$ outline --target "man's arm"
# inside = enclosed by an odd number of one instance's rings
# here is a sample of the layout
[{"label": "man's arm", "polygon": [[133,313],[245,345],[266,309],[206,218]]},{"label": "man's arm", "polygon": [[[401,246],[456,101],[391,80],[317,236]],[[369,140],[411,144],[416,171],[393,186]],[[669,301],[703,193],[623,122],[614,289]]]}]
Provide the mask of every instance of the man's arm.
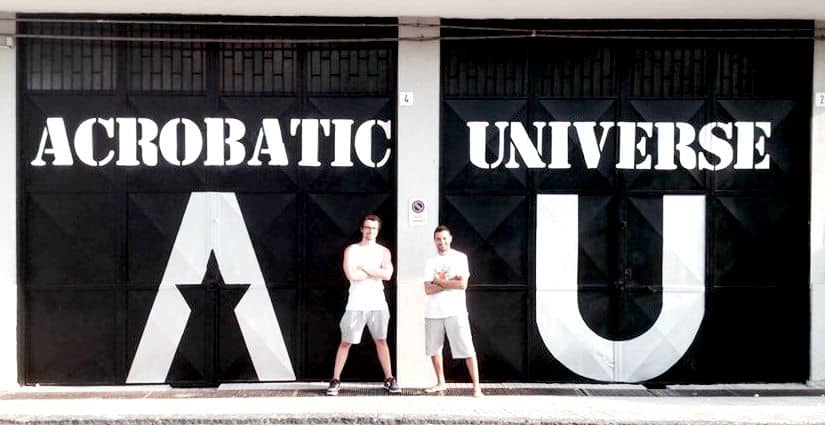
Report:
[{"label": "man's arm", "polygon": [[434,279],[433,283],[437,284],[444,289],[453,289],[464,290],[468,287],[469,267],[467,259],[464,254],[460,254],[454,261],[454,266],[456,267],[455,274],[451,279]]},{"label": "man's arm", "polygon": [[439,279],[433,279],[432,283],[443,289],[459,289],[463,290],[467,288],[467,278],[464,276],[457,276],[452,279],[447,279],[443,280]]},{"label": "man's arm", "polygon": [[435,284],[432,280],[426,280],[434,278],[435,273],[430,259],[425,263],[424,272],[424,287],[426,295],[431,295],[442,291],[444,289],[439,286]]},{"label": "man's arm", "polygon": [[429,282],[424,282],[425,293],[428,295],[434,294],[440,292],[444,290],[442,287],[437,285],[431,281],[427,281]]},{"label": "man's arm", "polygon": [[347,247],[344,252],[343,266],[342,267],[345,275],[348,280],[352,282],[356,281],[360,281],[368,278],[369,276],[362,270],[357,266],[352,263],[349,253],[350,251],[350,247]]},{"label": "man's arm", "polygon": [[379,278],[382,280],[387,281],[391,279],[394,269],[391,260],[391,254],[388,248],[383,248],[383,256],[381,266],[378,268],[374,268],[360,267],[359,269],[369,276],[375,278]]}]

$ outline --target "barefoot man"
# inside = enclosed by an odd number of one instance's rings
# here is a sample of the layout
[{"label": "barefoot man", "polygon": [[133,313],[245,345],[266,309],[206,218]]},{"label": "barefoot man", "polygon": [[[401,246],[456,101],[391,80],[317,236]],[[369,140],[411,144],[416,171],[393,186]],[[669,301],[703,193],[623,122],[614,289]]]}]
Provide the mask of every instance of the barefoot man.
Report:
[{"label": "barefoot man", "polygon": [[437,379],[437,384],[426,391],[431,393],[446,390],[446,384],[443,369],[443,359],[442,354],[445,333],[449,341],[453,358],[465,360],[473,386],[473,396],[478,397],[483,396],[478,377],[478,364],[470,330],[465,293],[470,275],[467,257],[464,253],[451,249],[452,235],[450,229],[441,224],[434,230],[434,242],[439,254],[427,260],[425,268],[425,291],[428,296],[425,317],[425,352],[430,356]]}]

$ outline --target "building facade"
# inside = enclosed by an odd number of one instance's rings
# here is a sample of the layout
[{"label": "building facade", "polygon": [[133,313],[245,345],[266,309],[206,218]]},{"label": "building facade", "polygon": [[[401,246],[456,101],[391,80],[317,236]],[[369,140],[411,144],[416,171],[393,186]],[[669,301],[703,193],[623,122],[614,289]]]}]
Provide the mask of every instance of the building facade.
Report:
[{"label": "building facade", "polygon": [[[6,162],[2,190],[9,201],[4,210],[6,303],[2,331],[7,339],[5,384],[112,385],[143,383],[206,386],[230,383],[328,379],[348,286],[340,270],[342,248],[358,239],[358,219],[369,212],[384,218],[380,239],[395,254],[396,274],[385,290],[394,316],[389,340],[401,384],[425,386],[432,377],[423,349],[423,263],[433,252],[432,229],[441,222],[454,229],[454,247],[469,254],[471,272],[468,305],[483,379],[491,381],[693,383],[818,381],[825,379],[822,288],[821,146],[823,139],[817,95],[824,79],[815,10],[801,8],[790,15],[694,16],[688,13],[648,16],[527,14],[531,5],[514,16],[484,12],[415,14],[442,18],[405,18],[403,13],[319,13],[313,18],[261,12],[177,10],[84,10],[14,8],[4,21],[7,48],[1,51]],[[377,380],[382,377],[368,341],[353,351],[344,379]],[[448,362],[448,376],[463,377],[462,365]]]}]

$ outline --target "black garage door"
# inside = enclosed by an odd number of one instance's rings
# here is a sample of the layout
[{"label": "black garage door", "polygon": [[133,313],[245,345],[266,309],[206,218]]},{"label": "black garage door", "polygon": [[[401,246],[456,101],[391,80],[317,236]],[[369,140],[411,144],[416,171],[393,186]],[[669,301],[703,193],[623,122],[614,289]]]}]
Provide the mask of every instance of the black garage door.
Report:
[{"label": "black garage door", "polygon": [[[547,22],[525,21],[501,22],[449,21],[443,35],[473,38],[442,43],[441,180],[441,219],[456,230],[454,247],[469,254],[472,276],[468,301],[483,377],[493,380],[562,381],[639,381],[693,383],[748,381],[803,381],[808,378],[809,328],[809,133],[813,25],[809,22]],[[463,368],[457,362],[452,373],[461,376]]]},{"label": "black garage door", "polygon": [[[94,22],[102,17],[28,16],[19,31],[28,36],[19,49],[20,100],[19,137],[23,354],[24,383],[105,384],[168,382],[177,385],[212,385],[222,382],[329,378],[338,337],[337,321],[345,306],[347,283],[340,270],[343,248],[359,239],[359,217],[375,212],[385,219],[381,237],[393,251],[395,232],[395,43],[342,40],[397,36],[395,26],[382,20],[281,22],[223,19],[217,22],[171,22],[164,16],[149,23]],[[370,346],[354,350],[346,374],[354,379],[380,380],[381,372]],[[395,290],[386,291],[393,309]]]}]

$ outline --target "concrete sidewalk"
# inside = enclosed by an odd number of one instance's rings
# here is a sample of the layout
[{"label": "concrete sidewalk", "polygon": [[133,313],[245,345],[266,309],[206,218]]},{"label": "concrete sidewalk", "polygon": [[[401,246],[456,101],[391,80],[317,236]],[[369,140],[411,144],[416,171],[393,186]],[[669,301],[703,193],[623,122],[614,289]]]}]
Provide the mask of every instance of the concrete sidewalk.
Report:
[{"label": "concrete sidewalk", "polygon": [[419,390],[406,389],[399,395],[385,395],[378,384],[345,384],[339,397],[323,397],[326,383],[291,383],[287,384],[258,384],[224,385],[216,389],[173,389],[163,386],[137,387],[26,387],[19,390],[0,393],[0,424],[326,424],[335,423],[402,424],[526,424],[535,423],[558,424],[825,424],[825,388],[798,384],[762,385],[677,386],[651,390],[639,385],[493,384],[484,385],[487,396],[477,399],[469,396],[470,388],[465,385],[454,385],[443,395],[425,395]]}]

